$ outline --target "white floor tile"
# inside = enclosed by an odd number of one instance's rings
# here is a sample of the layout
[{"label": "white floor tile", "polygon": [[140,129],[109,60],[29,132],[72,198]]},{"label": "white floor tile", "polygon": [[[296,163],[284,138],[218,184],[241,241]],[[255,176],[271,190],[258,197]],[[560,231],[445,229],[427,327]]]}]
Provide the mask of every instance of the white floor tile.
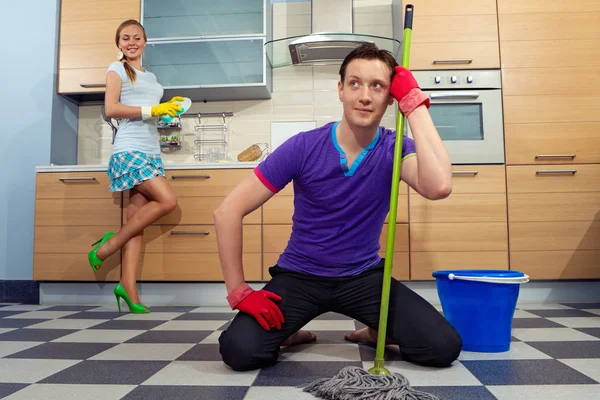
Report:
[{"label": "white floor tile", "polygon": [[289,348],[283,347],[280,356],[280,360],[295,361],[361,361],[358,344],[329,344],[325,345],[313,344],[301,344]]},{"label": "white floor tile", "polygon": [[600,339],[575,330],[570,328],[519,328],[517,329],[513,329],[512,334],[513,336],[522,341],[528,342],[543,341],[596,341]]},{"label": "white floor tile", "polygon": [[[600,382],[600,359],[560,359],[559,361],[584,374],[598,382]],[[598,390],[597,392],[600,399],[600,386],[598,386]]]},{"label": "white floor tile", "polygon": [[143,361],[158,360],[171,361],[176,359],[196,344],[155,343],[150,344],[142,343],[125,343],[116,346],[94,356],[89,360],[130,360]]},{"label": "white floor tile", "polygon": [[91,343],[121,343],[126,341],[145,332],[144,330],[107,330],[98,329],[96,330],[82,330],[53,340],[53,342],[58,342]]},{"label": "white floor tile", "polygon": [[169,321],[154,328],[151,330],[172,330],[177,331],[181,330],[184,331],[191,330],[204,331],[208,331],[215,330],[224,325],[228,322],[223,320],[219,321],[207,320],[202,321],[190,320],[179,320],[177,321]]},{"label": "white floor tile", "polygon": [[244,399],[245,400],[283,400],[281,399],[290,400],[315,400],[315,397],[302,391],[302,389],[294,387],[250,387]]},{"label": "white floor tile", "polygon": [[192,313],[237,313],[237,309],[236,311],[231,311],[233,310],[229,307],[225,306],[226,307],[221,307],[218,306],[214,307],[199,307],[190,311]]},{"label": "white floor tile", "polygon": [[108,305],[102,306],[84,311],[87,312],[118,312],[118,308],[115,301],[114,305]]},{"label": "white floor tile", "polygon": [[[325,331],[339,331],[350,332],[355,330],[355,325],[354,321],[350,320],[312,320],[302,328],[303,330],[316,331],[320,330]],[[343,337],[343,334],[340,336]]]},{"label": "white floor tile", "polygon": [[527,344],[523,342],[511,342],[510,351],[498,353],[486,353],[476,352],[462,351],[459,357],[459,360],[514,360],[537,359],[550,359],[553,358]]},{"label": "white floor tile", "polygon": [[2,307],[2,311],[34,311],[52,307],[52,305],[37,305],[21,304],[17,304],[15,305],[11,305],[4,307]]},{"label": "white floor tile", "polygon": [[0,358],[22,351],[36,346],[45,343],[43,342],[29,342],[7,341],[0,341]]},{"label": "white floor tile", "polygon": [[564,305],[552,303],[525,303],[523,304],[517,304],[517,308],[523,310],[551,310],[568,309],[572,309],[574,308],[570,307]]},{"label": "white floor tile", "polygon": [[547,318],[547,319],[567,327],[572,328],[596,328],[600,327],[600,316],[596,317],[569,317],[551,318]]},{"label": "white floor tile", "polygon": [[7,383],[34,383],[49,376],[74,365],[82,360],[67,360],[45,359],[8,359],[4,358],[0,360],[0,382]]},{"label": "white floor tile", "polygon": [[152,313],[140,314],[136,314],[128,313],[116,318],[116,320],[142,320],[163,321],[168,321],[173,319],[179,316],[185,314],[183,313],[161,312],[150,312]]},{"label": "white floor tile", "polygon": [[200,344],[219,344],[219,338],[222,333],[222,331],[216,331],[212,333],[200,342]]},{"label": "white floor tile", "polygon": [[18,329],[16,328],[0,328],[0,335],[4,333],[5,333]]},{"label": "white floor tile", "polygon": [[240,372],[236,372],[227,367],[222,361],[174,361],[147,380],[143,385],[195,385],[218,386],[250,386],[258,374],[259,370]]},{"label": "white floor tile", "polygon": [[19,314],[12,315],[4,318],[17,319],[53,319],[60,318],[77,313],[79,311],[29,311],[31,312],[26,312]]},{"label": "white floor tile", "polygon": [[53,319],[40,323],[32,325],[27,327],[27,329],[86,329],[99,324],[106,322],[106,320],[90,319]]},{"label": "white floor tile", "polygon": [[600,315],[600,309],[583,309],[585,310],[581,310],[583,311],[594,314],[599,315]]},{"label": "white floor tile", "polygon": [[[454,362],[451,367],[439,369],[441,368],[426,367],[417,365],[403,361],[391,361],[385,363],[385,367],[392,373],[399,373],[407,378],[411,386],[467,386],[482,385],[480,381],[463,365],[459,362]],[[367,370],[373,366],[373,362],[363,362],[363,368]]]},{"label": "white floor tile", "polygon": [[499,400],[563,400],[567,399],[588,400],[598,400],[599,385],[537,385],[533,386],[525,385],[519,385],[517,386],[487,386],[488,390]]},{"label": "white floor tile", "polygon": [[29,400],[33,399],[56,400],[74,399],[81,400],[110,400],[122,398],[136,387],[135,385],[101,385],[87,384],[83,385],[63,384],[34,384],[23,389],[5,398],[5,400]]},{"label": "white floor tile", "polygon": [[515,310],[514,317],[512,318],[542,318],[538,316],[529,312],[521,310]]}]

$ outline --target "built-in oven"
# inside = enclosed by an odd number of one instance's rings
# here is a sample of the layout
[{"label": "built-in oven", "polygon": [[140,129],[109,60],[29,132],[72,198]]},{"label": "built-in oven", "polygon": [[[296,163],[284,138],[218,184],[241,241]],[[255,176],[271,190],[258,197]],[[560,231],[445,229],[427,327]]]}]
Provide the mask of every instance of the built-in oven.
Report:
[{"label": "built-in oven", "polygon": [[[429,111],[435,126],[447,149],[453,164],[503,164],[505,160],[504,147],[503,119],[500,70],[437,70],[433,71],[412,71],[422,90],[430,97],[431,105]],[[405,124],[408,135],[412,137],[409,124]]]}]

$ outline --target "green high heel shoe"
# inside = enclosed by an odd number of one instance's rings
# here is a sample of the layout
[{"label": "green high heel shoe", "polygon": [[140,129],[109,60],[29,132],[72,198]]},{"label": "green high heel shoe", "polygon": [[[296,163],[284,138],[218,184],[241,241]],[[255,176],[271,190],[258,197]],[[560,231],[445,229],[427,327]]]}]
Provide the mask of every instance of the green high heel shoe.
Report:
[{"label": "green high heel shoe", "polygon": [[108,232],[103,235],[103,237],[99,240],[91,245],[96,247],[88,253],[88,259],[91,266],[94,272],[98,271],[102,265],[103,261],[97,257],[97,252],[100,247],[115,234],[112,232]]},{"label": "green high heel shoe", "polygon": [[145,313],[149,313],[151,311],[142,304],[137,304],[132,301],[127,293],[119,282],[114,289],[114,293],[117,300],[119,314],[121,311],[120,302],[120,298],[123,298],[127,304],[129,308],[130,313],[139,314]]}]

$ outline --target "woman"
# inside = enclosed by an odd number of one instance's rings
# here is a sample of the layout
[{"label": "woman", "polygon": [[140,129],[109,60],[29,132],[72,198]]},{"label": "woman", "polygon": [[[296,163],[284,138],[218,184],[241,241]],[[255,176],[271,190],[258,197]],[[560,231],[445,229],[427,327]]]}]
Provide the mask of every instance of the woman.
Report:
[{"label": "woman", "polygon": [[136,286],[137,268],[143,242],[142,237],[144,228],[173,211],[177,205],[175,194],[166,179],[160,155],[159,135],[155,123],[155,117],[166,114],[176,116],[181,107],[174,101],[183,101],[182,97],[175,97],[166,103],[159,104],[163,94],[163,89],[151,72],[144,70],[141,64],[141,57],[147,40],[144,29],[140,23],[134,20],[126,20],[117,29],[115,40],[119,50],[118,55],[119,61],[113,62],[109,67],[106,75],[105,114],[120,121],[107,171],[110,181],[110,191],[129,191],[129,204],[127,208],[127,222],[117,233],[109,232],[93,245],[94,249],[87,255],[93,271],[98,271],[104,260],[122,248],[122,274],[120,283],[114,289],[120,312],[120,298],[125,299],[131,313],[146,313],[150,311],[140,301]]}]

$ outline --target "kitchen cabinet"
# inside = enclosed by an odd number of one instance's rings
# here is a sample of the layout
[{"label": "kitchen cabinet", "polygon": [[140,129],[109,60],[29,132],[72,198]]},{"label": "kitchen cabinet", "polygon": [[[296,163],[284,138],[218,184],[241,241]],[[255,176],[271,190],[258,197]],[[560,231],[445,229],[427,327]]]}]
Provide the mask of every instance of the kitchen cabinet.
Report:
[{"label": "kitchen cabinet", "polygon": [[496,0],[415,0],[410,2],[415,6],[412,39],[410,66],[411,70],[500,68],[500,60],[496,4]]},{"label": "kitchen cabinet", "polygon": [[117,47],[115,43],[115,32],[120,23],[128,19],[140,20],[140,0],[97,0],[93,2],[83,2],[75,0],[62,0],[60,12],[59,58],[58,63],[58,93],[66,96],[76,101],[96,100],[103,100],[105,89],[105,73],[110,63],[117,60]]},{"label": "kitchen cabinet", "polygon": [[507,166],[508,211],[511,255],[511,268],[526,273],[533,279],[600,279],[600,188],[600,165],[565,165],[546,166]]},{"label": "kitchen cabinet", "polygon": [[[600,162],[600,139],[596,133],[600,130],[600,118],[596,110],[596,105],[600,99],[600,77],[597,72],[600,65],[600,54],[597,50],[600,45],[600,7],[597,1],[589,0],[567,3],[540,1],[498,0],[498,12],[503,81],[503,95],[507,165],[574,165]],[[577,89],[573,91],[573,82],[578,82]]]},{"label": "kitchen cabinet", "polygon": [[57,172],[55,173],[38,173],[36,179],[36,193],[34,227],[34,246],[33,279],[44,281],[118,281],[120,277],[120,250],[108,258],[98,272],[94,273],[88,263],[87,254],[91,249],[91,244],[99,239],[108,231],[116,232],[121,227],[121,209],[122,199],[120,193],[111,193],[108,189],[108,178],[105,172]]},{"label": "kitchen cabinet", "polygon": [[411,280],[431,280],[433,271],[444,269],[508,269],[508,240],[506,200],[505,167],[501,165],[466,165],[452,167],[453,175],[453,192],[447,199],[430,201],[411,190],[409,194],[410,240],[410,272]]}]

